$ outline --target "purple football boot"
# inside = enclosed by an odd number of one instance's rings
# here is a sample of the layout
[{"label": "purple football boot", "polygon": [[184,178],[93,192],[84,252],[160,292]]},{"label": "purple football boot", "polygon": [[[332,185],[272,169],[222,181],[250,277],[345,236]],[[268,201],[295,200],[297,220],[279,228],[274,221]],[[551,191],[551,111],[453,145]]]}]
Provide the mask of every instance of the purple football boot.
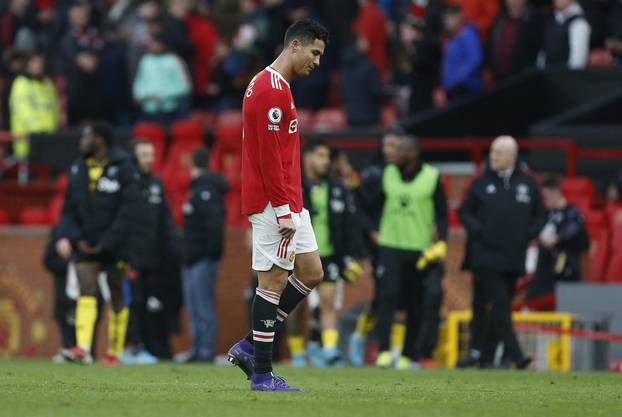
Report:
[{"label": "purple football boot", "polygon": [[281,377],[277,376],[272,372],[266,373],[253,375],[251,379],[251,390],[256,391],[263,391],[286,392],[299,392],[304,390],[299,387],[294,387],[287,384],[285,380]]},{"label": "purple football boot", "polygon": [[245,339],[243,339],[231,347],[228,352],[228,361],[232,364],[238,367],[246,374],[248,380],[253,376],[255,368],[254,351],[254,346]]}]

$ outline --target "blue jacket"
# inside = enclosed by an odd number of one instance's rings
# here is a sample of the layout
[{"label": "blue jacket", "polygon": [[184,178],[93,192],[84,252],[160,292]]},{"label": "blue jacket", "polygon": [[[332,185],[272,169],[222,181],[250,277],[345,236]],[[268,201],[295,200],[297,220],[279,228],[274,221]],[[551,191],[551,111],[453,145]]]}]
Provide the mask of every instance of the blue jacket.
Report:
[{"label": "blue jacket", "polygon": [[483,88],[481,78],[481,69],[483,62],[483,48],[476,27],[471,24],[466,24],[458,34],[448,40],[444,48],[442,68],[442,82],[443,88],[447,91],[459,86],[463,86],[468,92],[473,93],[480,92]]}]

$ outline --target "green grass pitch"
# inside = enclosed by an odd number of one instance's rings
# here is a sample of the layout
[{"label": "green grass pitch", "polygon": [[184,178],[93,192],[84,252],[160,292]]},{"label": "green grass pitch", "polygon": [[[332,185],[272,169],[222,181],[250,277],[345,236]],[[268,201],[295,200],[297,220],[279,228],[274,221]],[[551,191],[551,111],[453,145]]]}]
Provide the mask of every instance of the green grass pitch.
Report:
[{"label": "green grass pitch", "polygon": [[296,369],[281,367],[276,370],[290,382],[305,387],[304,393],[252,393],[247,382],[240,371],[230,366],[160,364],[152,366],[122,366],[110,369],[100,366],[57,365],[41,360],[0,360],[0,417],[68,417],[123,416],[152,417],[171,416],[178,417],[211,416],[220,417],[273,416],[278,417],[315,416],[324,417],[443,416],[452,417],[472,416],[477,417],[622,416],[622,375],[586,373],[575,374],[499,371],[465,371],[445,370],[403,371],[349,368],[343,369]]}]

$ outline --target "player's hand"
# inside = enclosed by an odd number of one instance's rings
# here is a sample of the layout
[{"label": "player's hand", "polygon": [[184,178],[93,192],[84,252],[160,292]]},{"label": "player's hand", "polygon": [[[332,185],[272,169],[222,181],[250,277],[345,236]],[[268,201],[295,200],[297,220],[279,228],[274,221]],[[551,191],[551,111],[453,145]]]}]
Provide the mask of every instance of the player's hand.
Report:
[{"label": "player's hand", "polygon": [[57,241],[55,247],[57,252],[59,256],[66,260],[70,258],[72,251],[72,247],[70,241],[66,238],[62,238]]},{"label": "player's hand", "polygon": [[347,256],[344,260],[344,269],[342,274],[344,279],[348,282],[351,283],[356,281],[364,274],[364,270],[362,264],[357,260]]},{"label": "player's hand", "polygon": [[78,250],[82,253],[86,255],[96,255],[100,254],[102,250],[100,246],[99,245],[92,247],[85,241],[82,240],[78,242]]},{"label": "player's hand", "polygon": [[370,239],[375,245],[379,245],[379,232],[374,230],[370,232]]},{"label": "player's hand", "polygon": [[284,237],[288,239],[292,239],[296,231],[296,228],[290,214],[286,216],[278,217],[277,220],[279,226],[278,230],[280,234]]},{"label": "player's hand", "polygon": [[438,241],[431,246],[422,254],[417,262],[416,266],[418,270],[422,270],[426,268],[429,264],[440,261],[445,259],[447,255],[447,245],[445,241]]}]

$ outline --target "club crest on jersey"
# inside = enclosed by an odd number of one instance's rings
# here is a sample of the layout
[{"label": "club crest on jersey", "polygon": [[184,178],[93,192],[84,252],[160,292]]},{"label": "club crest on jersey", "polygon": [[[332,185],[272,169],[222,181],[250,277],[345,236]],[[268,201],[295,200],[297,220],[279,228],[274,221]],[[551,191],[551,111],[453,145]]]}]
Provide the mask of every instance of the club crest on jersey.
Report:
[{"label": "club crest on jersey", "polygon": [[282,110],[278,107],[274,107],[269,109],[268,114],[268,118],[270,122],[275,124],[280,122],[282,119]]},{"label": "club crest on jersey", "polygon": [[266,328],[273,328],[275,326],[276,320],[261,320]]}]

